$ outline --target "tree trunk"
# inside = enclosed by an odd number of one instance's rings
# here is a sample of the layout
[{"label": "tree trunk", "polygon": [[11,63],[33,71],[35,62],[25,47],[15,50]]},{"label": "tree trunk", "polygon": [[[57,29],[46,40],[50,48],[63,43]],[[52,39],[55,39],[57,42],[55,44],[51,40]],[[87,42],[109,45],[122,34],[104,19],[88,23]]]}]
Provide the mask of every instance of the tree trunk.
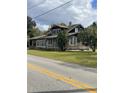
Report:
[{"label": "tree trunk", "polygon": [[95,47],[92,47],[92,52],[95,52]]},{"label": "tree trunk", "polygon": [[93,51],[94,52],[95,52],[95,48],[91,50]]}]

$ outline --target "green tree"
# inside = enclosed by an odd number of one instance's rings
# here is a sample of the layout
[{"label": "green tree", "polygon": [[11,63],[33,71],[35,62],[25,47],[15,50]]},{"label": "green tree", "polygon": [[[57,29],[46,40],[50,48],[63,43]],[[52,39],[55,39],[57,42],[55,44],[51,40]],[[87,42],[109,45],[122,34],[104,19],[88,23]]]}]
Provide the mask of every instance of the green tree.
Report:
[{"label": "green tree", "polygon": [[44,33],[44,31],[42,31],[37,27],[36,27],[32,29],[32,33],[33,37],[43,35]]},{"label": "green tree", "polygon": [[67,42],[67,37],[66,32],[62,31],[64,32],[59,32],[57,38],[57,42],[58,46],[61,51],[65,51],[66,50]]},{"label": "green tree", "polygon": [[83,30],[85,31],[81,31],[78,36],[78,41],[80,42],[81,40],[82,44],[83,44],[90,47],[94,53],[97,47],[97,25],[94,21],[94,23],[88,27]]},{"label": "green tree", "polygon": [[27,17],[27,33],[28,37],[33,37],[33,32],[32,31],[35,26],[36,26],[36,22],[32,20],[32,18],[28,16]]},{"label": "green tree", "polygon": [[97,47],[97,24],[94,22],[90,27],[89,25],[89,29],[88,27],[90,35],[89,39],[90,41],[89,40],[89,45],[93,51],[94,53]]},{"label": "green tree", "polygon": [[90,35],[86,28],[85,29],[81,31],[78,35],[78,42],[83,42],[81,43],[87,46],[88,46],[89,39],[89,35]]}]

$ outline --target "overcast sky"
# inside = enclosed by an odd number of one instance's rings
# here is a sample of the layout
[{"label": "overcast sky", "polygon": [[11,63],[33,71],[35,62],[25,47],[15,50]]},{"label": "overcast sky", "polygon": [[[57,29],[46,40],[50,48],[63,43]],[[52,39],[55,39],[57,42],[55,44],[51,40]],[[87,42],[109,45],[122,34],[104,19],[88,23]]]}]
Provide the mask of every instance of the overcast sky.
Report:
[{"label": "overcast sky", "polygon": [[[46,31],[49,25],[63,22],[67,24],[71,21],[74,24],[81,24],[85,27],[91,24],[92,22],[97,21],[97,1],[95,0],[72,0],[73,1],[69,3],[64,6],[53,11],[48,13],[48,14],[38,17],[34,19],[36,21],[37,25],[40,29],[45,29]],[[29,0],[28,0],[27,4],[28,8],[27,6],[28,12],[28,16],[32,17],[32,18],[56,7],[69,1],[71,0]]]}]

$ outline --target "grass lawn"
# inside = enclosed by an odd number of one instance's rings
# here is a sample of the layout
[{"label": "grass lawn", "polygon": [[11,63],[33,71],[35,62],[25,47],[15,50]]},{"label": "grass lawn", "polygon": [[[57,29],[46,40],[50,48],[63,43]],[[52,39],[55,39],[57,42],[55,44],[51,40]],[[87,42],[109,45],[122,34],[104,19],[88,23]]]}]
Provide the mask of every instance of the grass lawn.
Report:
[{"label": "grass lawn", "polygon": [[36,50],[27,50],[27,53],[31,55],[39,56],[53,59],[67,62],[78,64],[85,66],[90,67],[96,68],[97,66],[97,53],[90,52],[84,51],[67,51],[63,52],[55,51],[50,51]]}]

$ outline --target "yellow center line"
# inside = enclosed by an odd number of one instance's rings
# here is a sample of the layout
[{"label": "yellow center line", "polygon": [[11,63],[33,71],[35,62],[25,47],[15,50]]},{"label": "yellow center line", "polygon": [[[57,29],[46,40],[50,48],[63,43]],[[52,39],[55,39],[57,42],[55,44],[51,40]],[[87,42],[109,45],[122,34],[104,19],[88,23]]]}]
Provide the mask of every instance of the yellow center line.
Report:
[{"label": "yellow center line", "polygon": [[78,88],[88,91],[90,93],[96,93],[96,88],[93,88],[93,87],[89,85],[78,81],[73,79],[71,79],[62,75],[56,73],[48,70],[42,67],[29,63],[28,64],[28,68],[38,72],[46,75],[55,79],[60,80],[75,87]]}]

